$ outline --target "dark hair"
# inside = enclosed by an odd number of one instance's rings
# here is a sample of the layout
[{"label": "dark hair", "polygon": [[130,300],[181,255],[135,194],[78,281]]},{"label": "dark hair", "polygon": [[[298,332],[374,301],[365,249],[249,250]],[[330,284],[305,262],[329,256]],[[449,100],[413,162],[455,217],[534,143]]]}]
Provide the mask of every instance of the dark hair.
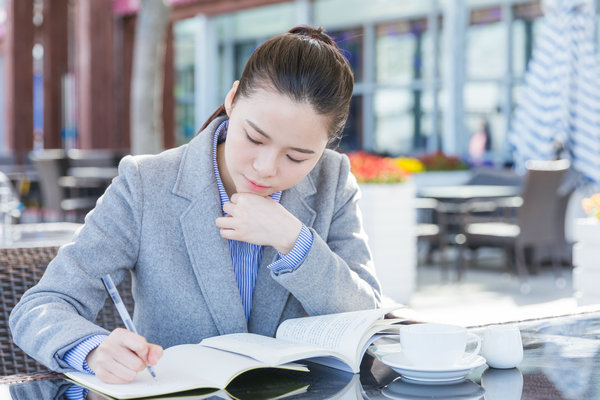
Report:
[{"label": "dark hair", "polygon": [[[317,113],[331,117],[328,141],[329,145],[339,138],[347,120],[353,89],[353,74],[347,61],[331,37],[321,28],[314,28],[307,26],[298,26],[283,34],[271,38],[258,47],[250,57],[245,66],[234,99],[240,96],[250,97],[256,89],[274,89],[280,93],[288,96],[296,102],[308,102]],[[201,129],[202,131],[215,117],[226,114],[222,104],[205,123]]]}]

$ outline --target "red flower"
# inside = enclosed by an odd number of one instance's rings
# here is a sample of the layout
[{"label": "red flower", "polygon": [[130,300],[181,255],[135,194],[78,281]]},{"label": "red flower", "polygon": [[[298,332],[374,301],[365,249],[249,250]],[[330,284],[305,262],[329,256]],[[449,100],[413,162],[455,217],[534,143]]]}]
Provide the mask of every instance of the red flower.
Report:
[{"label": "red flower", "polygon": [[359,183],[391,183],[404,182],[410,174],[398,165],[393,159],[372,154],[362,151],[348,153],[351,165],[351,170]]}]

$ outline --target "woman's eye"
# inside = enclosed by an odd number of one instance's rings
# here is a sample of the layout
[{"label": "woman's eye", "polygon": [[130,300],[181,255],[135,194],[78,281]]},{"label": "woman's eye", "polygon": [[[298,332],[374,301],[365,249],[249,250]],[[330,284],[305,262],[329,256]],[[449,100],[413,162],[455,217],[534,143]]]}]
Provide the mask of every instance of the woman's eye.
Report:
[{"label": "woman's eye", "polygon": [[261,142],[254,139],[250,136],[251,135],[246,134],[247,138],[251,143],[256,144],[261,144]]},{"label": "woman's eye", "polygon": [[298,163],[300,163],[304,161],[305,160],[302,160],[296,159],[288,155],[287,154],[288,159],[293,162]]}]

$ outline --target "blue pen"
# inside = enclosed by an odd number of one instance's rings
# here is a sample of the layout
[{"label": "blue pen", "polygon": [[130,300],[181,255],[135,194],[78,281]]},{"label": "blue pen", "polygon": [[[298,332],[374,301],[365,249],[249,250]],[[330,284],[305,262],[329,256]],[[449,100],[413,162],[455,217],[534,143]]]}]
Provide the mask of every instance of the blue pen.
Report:
[{"label": "blue pen", "polygon": [[[108,274],[101,278],[104,285],[111,298],[117,309],[117,310],[127,329],[132,332],[137,334],[138,333],[128,312],[125,306],[111,277]],[[148,365],[147,368],[152,377],[157,381],[156,375],[152,367],[153,366]]]}]

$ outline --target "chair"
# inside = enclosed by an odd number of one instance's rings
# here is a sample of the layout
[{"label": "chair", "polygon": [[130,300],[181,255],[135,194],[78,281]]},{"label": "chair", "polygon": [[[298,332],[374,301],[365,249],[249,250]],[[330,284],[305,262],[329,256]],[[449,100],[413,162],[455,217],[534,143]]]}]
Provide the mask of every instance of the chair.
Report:
[{"label": "chair", "polygon": [[64,219],[66,212],[74,213],[77,221],[81,221],[86,213],[95,207],[96,201],[99,196],[95,195],[89,196],[69,196],[70,189],[80,189],[60,179],[66,175],[68,167],[68,160],[64,151],[59,149],[52,149],[39,152],[34,152],[30,154],[30,158],[34,166],[38,176],[38,181],[42,198],[42,203],[44,210],[53,210],[59,213],[59,218]]},{"label": "chair", "polygon": [[[528,271],[525,249],[531,249],[535,251],[545,247],[552,248],[556,253],[564,242],[564,228],[565,208],[559,190],[569,166],[569,160],[560,160],[556,161],[527,161],[526,166],[527,172],[524,179],[521,200],[516,202],[514,198],[497,201],[495,205],[491,202],[485,202],[490,213],[495,206],[500,213],[476,217],[472,210],[481,210],[481,202],[467,203],[463,216],[464,220],[463,225],[465,241],[460,248],[460,258],[459,277],[466,267],[464,252],[467,247],[490,246],[504,248],[509,259],[514,259],[516,270],[522,281],[521,291],[526,292],[529,288],[525,281]],[[556,274],[560,272],[557,252],[553,262]]]},{"label": "chair", "polygon": [[523,177],[512,170],[486,167],[479,167],[472,170],[471,176],[466,183],[468,185],[501,185],[522,186],[523,182]]},{"label": "chair", "polygon": [[[47,372],[46,368],[28,356],[14,344],[8,324],[8,316],[25,291],[38,282],[44,272],[47,265],[56,255],[58,247],[49,247],[17,248],[0,248],[0,376],[24,373]],[[99,314],[96,320],[97,324],[107,329],[112,330],[123,325],[114,305],[108,298],[104,307]],[[119,286],[123,301],[130,312],[133,312],[133,298],[131,292],[131,279],[129,275]]]},{"label": "chair", "polygon": [[443,257],[445,249],[444,214],[440,213],[440,203],[434,198],[416,197],[415,200],[415,206],[417,213],[417,221],[416,230],[417,244],[420,248],[421,245],[426,246],[425,253],[426,254],[425,263],[432,263],[433,251],[438,250]]}]

